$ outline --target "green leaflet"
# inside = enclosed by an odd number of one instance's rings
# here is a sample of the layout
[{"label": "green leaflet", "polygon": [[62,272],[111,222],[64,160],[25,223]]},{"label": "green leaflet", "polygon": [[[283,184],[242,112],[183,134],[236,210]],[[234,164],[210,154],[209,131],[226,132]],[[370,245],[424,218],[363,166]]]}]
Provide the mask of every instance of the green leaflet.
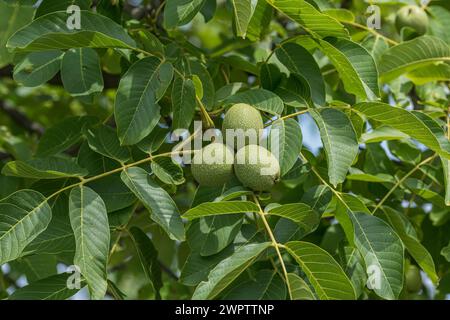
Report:
[{"label": "green leaflet", "polygon": [[396,78],[405,73],[410,72],[422,67],[441,61],[450,61],[450,47],[443,41],[438,38],[430,36],[422,36],[410,41],[405,42],[391,48],[383,54],[380,64],[380,74],[383,82],[387,82]]},{"label": "green leaflet", "polygon": [[[354,227],[355,245],[363,257],[369,277],[370,289],[374,290],[376,294],[385,299],[397,299],[403,287],[403,276],[404,268],[403,264],[404,252],[403,245],[398,235],[391,229],[389,225],[382,220],[374,216],[362,213],[352,213],[350,216]],[[383,233],[383,237],[379,236]]]},{"label": "green leaflet", "polygon": [[155,57],[148,57],[138,61],[129,68],[127,72],[121,79],[117,92],[115,104],[115,117],[117,125],[117,129],[121,145],[129,145],[136,144],[148,135],[157,124],[160,118],[160,108],[157,103],[161,98],[170,84],[173,74],[173,68],[171,64],[163,61]]},{"label": "green leaflet", "polygon": [[163,228],[172,239],[181,241],[185,239],[184,227],[180,215],[179,211],[175,203],[171,198],[168,193],[154,182],[146,171],[137,167],[124,170],[121,175],[122,180],[135,195],[148,209],[151,213],[151,218]]},{"label": "green leaflet", "polygon": [[252,0],[231,0],[234,16],[234,23],[237,36],[240,37],[245,38],[246,36],[248,26],[252,17],[253,12],[254,8],[252,6]]},{"label": "green leaflet", "polygon": [[271,245],[267,241],[262,243],[248,244],[240,247],[230,256],[218,263],[210,272],[208,276],[208,280],[200,283],[197,287],[191,299],[198,300],[213,299],[235,279],[248,267],[249,267],[260,254]]},{"label": "green leaflet", "polygon": [[288,273],[288,280],[290,285],[291,291],[292,300],[316,300],[316,298],[314,294],[311,290],[311,289],[305,281],[297,275],[293,273]]},{"label": "green leaflet", "polygon": [[135,47],[135,43],[133,39],[129,37],[123,28],[105,16],[99,15],[89,11],[80,11],[80,18],[83,22],[80,24],[81,30],[74,29],[72,30],[67,27],[68,15],[65,10],[52,13],[39,17],[17,32],[8,40],[7,47],[24,51],[45,51],[53,49],[67,49],[87,47],[94,48],[131,48]]},{"label": "green leaflet", "polygon": [[321,39],[318,42],[321,49],[330,59],[342,78],[346,91],[364,99],[373,100],[380,96],[380,92],[378,82],[378,74],[377,67],[373,58],[369,52],[363,47],[356,43],[346,39],[331,39],[327,41]]},{"label": "green leaflet", "polygon": [[450,145],[444,134],[443,130],[434,120],[424,113],[417,111],[412,112],[398,107],[394,107],[384,103],[378,102],[365,102],[354,105],[354,110],[363,114],[370,119],[380,122],[385,125],[391,126],[417,140],[425,145],[429,148],[445,157],[450,159]]},{"label": "green leaflet", "polygon": [[113,128],[103,125],[101,125],[96,127],[85,130],[85,135],[87,139],[89,145],[92,150],[109,158],[114,159],[120,162],[125,162],[129,160],[131,156],[128,148],[121,146],[116,132]]},{"label": "green leaflet", "polygon": [[210,216],[198,219],[191,223],[187,232],[187,238],[190,248],[195,251],[200,253],[201,256],[211,256],[223,250],[233,241],[240,230],[243,222],[243,215],[239,214],[228,214],[230,215]]},{"label": "green leaflet", "polygon": [[36,155],[38,157],[45,157],[59,153],[67,149],[78,142],[82,136],[83,128],[88,127],[98,121],[95,117],[85,116],[79,117],[70,117],[58,123],[54,126],[46,130],[40,139]]},{"label": "green leaflet", "polygon": [[17,64],[15,65],[14,72],[14,80],[28,87],[36,87],[45,83],[52,78],[59,72],[61,65],[61,61],[64,54],[61,50],[51,50],[53,51],[34,52],[27,55]]},{"label": "green leaflet", "polygon": [[278,160],[280,164],[282,176],[288,172],[294,165],[298,158],[302,148],[302,142],[303,138],[301,129],[299,123],[293,119],[287,119],[285,120],[277,120],[272,124],[269,139],[269,149],[273,154],[278,155]]},{"label": "green leaflet", "polygon": [[309,94],[313,102],[319,106],[323,106],[325,103],[325,83],[319,67],[311,53],[301,45],[291,42],[282,45],[276,49],[275,54],[282,64],[291,72],[305,80],[309,88]]},{"label": "green leaflet", "polygon": [[328,166],[328,175],[331,184],[335,186],[338,184],[343,182],[348,171],[358,153],[358,144],[354,130],[352,125],[346,114],[336,109],[328,108],[317,109],[311,110],[310,114],[314,119],[319,128],[321,137],[327,158]]},{"label": "green leaflet", "polygon": [[331,36],[348,38],[348,31],[336,20],[330,16],[317,10],[313,5],[306,1],[302,0],[268,0],[269,3],[276,9],[284,13],[294,21],[300,24],[305,30],[323,37]]},{"label": "green leaflet", "polygon": [[230,96],[224,102],[228,104],[246,103],[260,110],[274,115],[278,115],[282,113],[284,108],[284,104],[280,97],[273,93],[267,90],[263,89],[253,89],[240,92]]},{"label": "green leaflet", "polygon": [[0,1],[0,67],[3,67],[8,64],[12,62],[13,54],[8,51],[6,44],[9,38],[18,30],[24,26],[32,20],[35,10],[31,5],[24,5],[20,2],[14,1],[4,2],[6,1]]},{"label": "green leaflet", "polygon": [[261,270],[255,275],[254,279],[240,284],[227,293],[224,299],[231,300],[285,300],[287,292],[286,287],[283,279],[273,270]]},{"label": "green leaflet", "polygon": [[61,65],[61,78],[65,89],[73,96],[85,96],[97,93],[102,92],[103,88],[103,77],[99,58],[97,52],[91,48],[79,48],[68,50],[64,55]]},{"label": "green leaflet", "polygon": [[14,193],[8,197],[0,201],[0,265],[12,260],[18,258],[27,245],[33,241],[37,236],[45,230],[50,222],[52,214],[51,209],[47,202],[47,199],[41,194],[32,190],[21,190]]},{"label": "green leaflet", "polygon": [[147,278],[152,285],[156,293],[156,298],[159,299],[161,298],[159,292],[162,286],[161,271],[159,264],[158,257],[158,252],[151,241],[144,232],[140,229],[136,227],[131,227],[130,232],[131,236],[139,256],[140,261],[145,273]]},{"label": "green leaflet", "polygon": [[6,164],[1,171],[3,175],[39,179],[52,179],[72,177],[81,177],[87,175],[87,171],[79,166],[78,166],[76,162],[71,159],[53,156],[45,158],[40,158],[24,161],[13,161]]},{"label": "green leaflet", "polygon": [[171,95],[172,99],[173,119],[173,125],[172,123],[174,129],[181,128],[181,129],[188,128],[194,118],[196,106],[195,91],[194,82],[190,79],[176,77],[174,81]]},{"label": "green leaflet", "polygon": [[110,239],[110,233],[106,208],[102,199],[91,189],[87,187],[81,186],[71,190],[69,201],[69,213],[71,225],[75,236],[76,247],[74,261],[74,265],[78,267],[88,286],[91,299],[97,300],[104,298],[107,288],[107,281],[106,266],[109,253]]},{"label": "green leaflet", "polygon": [[427,274],[434,283],[438,282],[438,277],[436,273],[435,265],[432,257],[426,248],[415,238],[408,233],[405,224],[406,222],[402,221],[400,216],[402,213],[395,211],[388,207],[383,207],[383,210],[389,222],[400,238],[408,251],[411,255],[416,261],[419,265]]},{"label": "green leaflet", "polygon": [[9,295],[8,300],[63,300],[67,299],[71,297],[77,293],[78,289],[69,289],[67,285],[71,274],[67,273],[63,273],[51,276],[32,283],[17,290],[10,296]]},{"label": "green leaflet", "polygon": [[186,24],[192,20],[196,14],[200,11],[204,4],[206,0],[168,0],[164,12],[164,26],[169,29]]},{"label": "green leaflet", "polygon": [[350,281],[338,263],[325,251],[312,243],[297,241],[285,243],[286,250],[292,255],[308,278],[314,288],[319,299],[324,300],[331,300],[335,299],[342,300],[351,300],[356,299],[355,291]]},{"label": "green leaflet", "polygon": [[202,217],[216,215],[221,215],[234,213],[259,212],[259,208],[255,203],[247,201],[223,201],[219,202],[211,202],[203,203],[189,210],[182,216],[190,220]]}]

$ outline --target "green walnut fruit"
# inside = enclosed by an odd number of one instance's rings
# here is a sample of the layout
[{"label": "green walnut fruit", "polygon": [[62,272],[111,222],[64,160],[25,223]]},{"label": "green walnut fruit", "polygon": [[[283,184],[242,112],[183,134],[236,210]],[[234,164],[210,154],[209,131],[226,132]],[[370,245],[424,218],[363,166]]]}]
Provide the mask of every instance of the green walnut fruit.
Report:
[{"label": "green walnut fruit", "polygon": [[233,175],[234,152],[228,147],[221,143],[213,143],[203,147],[200,151],[196,152],[192,160],[191,170],[194,178],[200,185],[213,187],[218,186],[223,186]]},{"label": "green walnut fruit", "polygon": [[273,186],[280,180],[280,166],[276,157],[268,150],[258,145],[247,145],[238,150],[236,154],[234,167],[235,175],[244,186],[257,191],[270,191]]},{"label": "green walnut fruit", "polygon": [[400,34],[402,28],[407,27],[411,28],[417,32],[417,34],[422,35],[426,33],[429,21],[428,22],[428,17],[425,11],[419,7],[415,5],[409,5],[401,8],[397,13],[395,22],[397,30]]},{"label": "green walnut fruit", "polygon": [[422,281],[420,273],[420,271],[416,266],[410,265],[407,271],[406,272],[406,287],[408,291],[414,293],[419,291],[422,287]]},{"label": "green walnut fruit", "polygon": [[222,132],[226,140],[228,145],[235,148],[250,144],[258,144],[261,136],[262,129],[264,129],[264,124],[260,113],[256,108],[244,103],[239,103],[232,106],[225,115],[222,127]]}]

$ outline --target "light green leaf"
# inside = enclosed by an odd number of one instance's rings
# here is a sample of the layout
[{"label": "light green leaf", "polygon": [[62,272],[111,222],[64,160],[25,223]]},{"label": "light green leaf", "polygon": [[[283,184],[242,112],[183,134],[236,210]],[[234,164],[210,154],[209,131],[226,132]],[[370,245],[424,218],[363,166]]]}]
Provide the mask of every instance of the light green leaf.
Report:
[{"label": "light green leaf", "polygon": [[182,223],[179,211],[175,203],[166,191],[163,189],[152,180],[150,176],[144,169],[135,167],[124,170],[121,175],[121,177],[124,182],[128,187],[145,206],[151,213],[151,218],[165,230],[171,239],[183,241],[185,238],[183,221]]},{"label": "light green leaf", "polygon": [[217,215],[232,214],[252,212],[259,212],[259,208],[255,203],[247,201],[222,201],[220,202],[209,202],[203,203],[189,210],[183,214],[183,218],[191,220],[203,217]]},{"label": "light green leaf", "polygon": [[83,186],[72,188],[69,199],[69,213],[71,225],[74,232],[75,238],[76,248],[74,260],[74,265],[78,266],[87,283],[90,293],[91,299],[98,300],[103,298],[107,289],[107,278],[106,267],[109,253],[110,241],[110,233],[106,208],[102,199],[90,188]]},{"label": "light green leaf", "polygon": [[184,129],[189,127],[193,119],[195,114],[196,104],[196,92],[194,84],[192,80],[187,78],[176,77],[174,81],[171,95],[172,101],[173,121],[172,126],[174,130],[179,128]]},{"label": "light green leaf", "polygon": [[8,197],[0,201],[0,265],[19,257],[26,246],[30,243],[41,233],[45,230],[50,222],[52,214],[51,209],[47,202],[47,199],[41,194],[32,190],[21,190],[14,193]]},{"label": "light green leaf", "polygon": [[91,5],[92,0],[61,0],[55,1],[47,0],[43,0],[39,6],[36,12],[35,18],[36,16],[36,18],[53,12],[67,10],[68,6],[75,5],[79,6],[82,10],[89,10]]},{"label": "light green leaf", "polygon": [[13,54],[8,51],[6,44],[11,35],[31,21],[35,12],[35,8],[30,5],[25,5],[18,1],[0,1],[0,68],[12,62]]},{"label": "light green leaf", "polygon": [[107,17],[88,11],[80,11],[81,29],[76,29],[70,30],[67,24],[69,16],[65,11],[60,11],[52,13],[39,17],[17,32],[8,40],[7,47],[18,50],[25,51],[45,51],[55,49],[67,49],[87,47],[94,48],[124,48],[129,49],[135,47],[135,42],[126,32],[122,27]]},{"label": "light green leaf", "polygon": [[62,58],[64,53],[58,50],[51,50],[53,51],[34,52],[27,55],[18,63],[14,66],[14,80],[27,87],[36,87],[45,83],[51,79],[59,72]]},{"label": "light green leaf", "polygon": [[[418,264],[427,274],[434,283],[437,283],[438,279],[436,272],[435,264],[431,255],[425,247],[415,238],[408,233],[405,224],[409,222],[405,216],[402,220],[400,215],[403,214],[388,207],[382,207],[383,210],[390,224],[398,235],[408,251]],[[411,228],[413,226],[408,226]]]},{"label": "light green leaf", "polygon": [[153,173],[163,182],[167,184],[179,185],[184,183],[185,179],[183,174],[183,170],[180,165],[176,163],[169,157],[155,157],[151,163],[151,168]]},{"label": "light green leaf", "polygon": [[276,271],[268,270],[260,270],[251,280],[241,283],[229,291],[224,298],[226,300],[285,300],[287,292],[285,283],[278,273]]},{"label": "light green leaf", "polygon": [[295,119],[278,120],[273,123],[271,127],[270,135],[268,139],[269,143],[269,149],[273,154],[278,155],[278,159],[281,169],[281,174],[282,176],[288,172],[294,165],[298,158],[302,148],[302,140],[303,138],[301,129],[299,124]]},{"label": "light green leaf", "polygon": [[247,29],[253,14],[252,0],[230,0],[233,8],[234,17],[234,22],[236,33],[238,37],[246,38]]},{"label": "light green leaf", "polygon": [[167,0],[164,11],[164,27],[167,29],[171,29],[189,23],[200,10],[203,6],[206,0]]},{"label": "light green leaf", "polygon": [[379,102],[363,102],[354,106],[353,109],[363,114],[367,117],[371,119],[392,127],[406,134],[422,143],[432,150],[450,159],[450,145],[444,134],[442,128],[431,118],[425,114],[420,112],[411,112],[399,107],[393,107],[387,104]]},{"label": "light green leaf", "polygon": [[184,265],[180,277],[180,282],[191,287],[197,285],[202,281],[206,281],[209,273],[215,266],[223,260],[232,255],[236,250],[242,246],[259,241],[263,241],[262,236],[253,225],[247,224],[243,224],[241,229],[240,229],[233,242],[223,250],[216,254],[211,256],[202,256],[197,252],[191,252]]},{"label": "light green leaf", "polygon": [[8,300],[65,300],[71,297],[77,293],[78,289],[69,289],[67,284],[71,275],[70,273],[63,273],[55,275],[37,281],[30,284],[14,291],[12,295],[8,297]]},{"label": "light green leaf", "polygon": [[120,173],[115,173],[99,179],[90,182],[86,185],[94,190],[104,201],[108,212],[111,212],[123,209],[132,205],[136,200],[135,196],[123,182],[120,178]]},{"label": "light green leaf", "polygon": [[450,65],[446,63],[435,63],[437,64],[428,65],[424,67],[418,68],[411,72],[406,74],[406,77],[413,81],[417,85],[423,85],[429,82],[442,81],[450,81]]},{"label": "light green leaf", "polygon": [[276,115],[280,115],[283,111],[284,107],[283,100],[275,94],[267,90],[263,89],[254,89],[236,93],[225,100],[225,104],[246,103],[264,112]]},{"label": "light green leaf", "polygon": [[336,9],[330,9],[332,8],[322,11],[326,14],[341,22],[354,22],[355,20],[355,16],[353,12],[347,9],[340,9],[342,8]]},{"label": "light green leaf", "polygon": [[273,14],[273,10],[271,6],[264,0],[260,1],[257,1],[256,7],[248,25],[247,30],[246,36],[249,40],[253,41],[257,41],[261,39],[265,34],[268,31]]},{"label": "light green leaf", "polygon": [[292,300],[316,300],[316,298],[314,294],[311,290],[307,283],[301,278],[297,275],[293,273],[288,273],[288,279],[290,286],[291,292],[291,296]]},{"label": "light green leaf", "polygon": [[161,298],[159,292],[163,285],[161,277],[161,270],[158,259],[158,252],[150,239],[142,230],[136,227],[132,227],[130,230],[130,234],[137,251],[141,265],[148,280],[152,285],[155,291],[156,298],[159,299]]},{"label": "light green leaf", "polygon": [[365,133],[363,133],[361,137],[361,141],[365,143],[375,143],[384,141],[395,140],[402,140],[408,138],[408,135],[398,130],[388,126],[381,126],[377,128],[376,128],[369,132]]},{"label": "light green leaf", "polygon": [[55,256],[58,254],[63,254],[67,253],[72,254],[75,252],[75,243],[73,231],[71,227],[69,217],[67,213],[68,207],[68,196],[62,193],[51,203],[51,207],[52,215],[51,220],[47,228],[34,239],[23,251],[22,256],[25,256],[29,254],[35,254],[35,256],[46,255],[51,255]]},{"label": "light green leaf", "polygon": [[356,43],[346,39],[332,39],[327,41],[319,40],[319,43],[322,50],[329,58],[339,73],[343,82],[347,92],[354,94],[362,99],[368,99],[372,100],[379,96],[380,92],[378,84],[378,74],[377,67],[373,58],[365,48]]},{"label": "light green leaf", "polygon": [[243,220],[243,214],[231,214],[229,215],[211,216],[198,219],[191,223],[187,232],[187,237],[190,248],[195,252],[199,252],[201,256],[211,256],[225,249],[234,239],[242,226]]},{"label": "light green leaf", "polygon": [[278,216],[283,218],[288,219],[300,225],[305,231],[307,233],[315,229],[318,225],[320,221],[319,214],[306,204],[302,203],[292,203],[274,207],[270,209],[266,214]]},{"label": "light green leaf", "polygon": [[380,65],[380,75],[383,82],[388,82],[404,74],[425,66],[441,61],[450,61],[450,47],[445,42],[438,38],[430,36],[422,36],[410,41],[404,42],[391,48],[383,54]]},{"label": "light green leaf", "polygon": [[305,80],[309,87],[310,97],[315,104],[322,106],[325,104],[325,84],[319,66],[309,51],[300,45],[292,42],[288,42],[279,46],[275,52],[276,56],[289,72],[294,74]]},{"label": "light green leaf", "polygon": [[300,24],[305,30],[323,37],[331,36],[348,38],[348,33],[342,24],[340,24],[337,20],[326,14],[320,12],[312,5],[306,1],[302,0],[267,0],[273,7],[290,17],[294,21]]},{"label": "light green leaf", "polygon": [[160,108],[157,103],[163,96],[172,79],[173,73],[173,68],[170,63],[164,62],[155,57],[148,57],[138,61],[130,67],[121,80],[118,87],[115,104],[115,116],[119,138],[122,145],[129,145],[136,144],[148,135],[158,123],[160,118]]},{"label": "light green leaf", "polygon": [[81,177],[88,174],[88,171],[78,166],[76,162],[71,159],[53,156],[45,158],[38,158],[25,161],[12,161],[7,163],[2,170],[2,174],[9,176],[13,176],[36,179],[53,179],[71,177]]},{"label": "light green leaf", "polygon": [[121,146],[115,129],[105,125],[101,125],[96,127],[90,128],[85,130],[85,134],[89,145],[92,150],[109,158],[114,159],[122,163],[128,161],[131,157],[129,149],[126,147]]},{"label": "light green leaf", "polygon": [[347,173],[358,153],[358,143],[354,129],[349,119],[345,113],[336,109],[328,108],[317,109],[311,110],[310,114],[314,119],[319,128],[322,142],[324,146],[328,164],[328,174],[331,184],[335,186],[344,181]]},{"label": "light green leaf", "polygon": [[315,230],[320,221],[320,217],[324,212],[328,206],[332,198],[332,194],[329,188],[323,185],[319,185],[309,189],[302,197],[300,201],[303,202],[298,205],[302,206],[304,202],[313,212],[317,217],[316,219],[311,215],[305,215],[305,220],[311,222],[317,220],[316,224],[313,223],[299,224],[289,219],[281,218],[276,224],[273,232],[278,242],[284,243],[294,239],[300,239]]},{"label": "light green leaf", "polygon": [[288,252],[298,263],[315,290],[319,299],[324,300],[352,300],[356,299],[355,292],[352,284],[340,266],[326,251],[311,243],[298,241],[287,242],[285,247]]},{"label": "light green leaf", "polygon": [[160,127],[161,126],[156,126],[154,130],[146,137],[137,144],[137,147],[142,151],[146,153],[151,154],[159,150],[159,148],[163,145],[165,141],[168,137],[170,132],[169,129]]},{"label": "light green leaf", "polygon": [[103,77],[100,64],[100,60],[96,51],[91,48],[77,48],[68,50],[64,55],[61,65],[61,78],[65,89],[73,96],[86,96],[95,93],[102,92],[103,88]]},{"label": "light green leaf", "polygon": [[193,300],[199,300],[212,299],[218,295],[221,292],[248,267],[249,267],[260,254],[270,246],[270,242],[265,242],[261,243],[257,243],[244,245],[240,247],[230,256],[224,259],[211,270],[208,276],[208,280],[200,283],[197,287],[192,297]]},{"label": "light green leaf", "polygon": [[362,294],[367,282],[367,274],[364,266],[364,262],[362,257],[357,249],[346,245],[343,249],[344,260],[342,265],[345,266],[344,270],[352,283],[356,293],[357,299]]},{"label": "light green leaf", "polygon": [[80,117],[70,117],[58,123],[54,126],[46,130],[40,139],[36,155],[38,157],[44,157],[56,154],[66,150],[67,149],[78,142],[81,139],[84,126],[89,126],[97,122],[96,118],[88,116],[82,116]]},{"label": "light green leaf", "polygon": [[373,278],[372,288],[376,294],[385,299],[397,299],[403,287],[404,257],[403,246],[399,237],[386,222],[374,216],[359,212],[349,214],[354,226],[354,241],[356,247],[363,257],[366,266],[371,278]]}]

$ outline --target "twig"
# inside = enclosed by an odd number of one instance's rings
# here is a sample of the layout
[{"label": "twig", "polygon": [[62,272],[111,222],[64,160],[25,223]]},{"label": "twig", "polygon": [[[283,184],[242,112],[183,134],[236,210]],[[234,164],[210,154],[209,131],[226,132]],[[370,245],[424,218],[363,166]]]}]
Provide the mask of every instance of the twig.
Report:
[{"label": "twig", "polygon": [[375,213],[384,203],[397,188],[410,176],[416,171],[423,165],[433,160],[434,160],[437,155],[435,153],[434,155],[424,160],[418,164],[406,174],[399,180],[396,183],[382,199],[376,206],[372,212],[372,214],[376,214]]},{"label": "twig", "polygon": [[392,45],[398,45],[398,42],[395,41],[387,37],[376,31],[376,30],[363,25],[355,22],[345,21],[339,21],[341,22],[348,25],[365,30],[371,33],[376,36],[381,38]]},{"label": "twig", "polygon": [[267,232],[271,240],[272,244],[273,248],[274,247],[280,262],[285,279],[286,285],[287,286],[290,298],[292,301],[292,294],[288,276],[287,270],[282,256],[280,250],[279,245],[275,238],[273,233],[269,225],[265,216],[265,212],[263,211],[257,198],[253,193],[253,197],[255,202],[259,209],[259,214],[263,222]]}]

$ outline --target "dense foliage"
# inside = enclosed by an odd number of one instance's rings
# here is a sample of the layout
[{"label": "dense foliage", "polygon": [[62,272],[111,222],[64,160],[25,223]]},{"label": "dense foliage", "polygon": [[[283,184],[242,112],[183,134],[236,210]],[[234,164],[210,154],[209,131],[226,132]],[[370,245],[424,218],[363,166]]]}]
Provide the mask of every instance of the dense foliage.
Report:
[{"label": "dense foliage", "polygon": [[[445,299],[450,292],[450,145],[449,140],[450,6],[448,1],[250,0],[155,0],[133,1],[111,0],[58,0],[22,1],[0,0],[0,267],[0,299],[66,299],[70,297],[104,299]],[[208,128],[221,128],[225,112],[236,103],[247,103],[261,112],[267,137],[277,128],[280,174],[257,192],[244,187],[235,177],[218,187],[199,185],[192,175],[191,166],[173,158],[178,140],[169,139],[175,130],[185,128],[183,147]],[[204,181],[216,179],[210,172]]]}]

